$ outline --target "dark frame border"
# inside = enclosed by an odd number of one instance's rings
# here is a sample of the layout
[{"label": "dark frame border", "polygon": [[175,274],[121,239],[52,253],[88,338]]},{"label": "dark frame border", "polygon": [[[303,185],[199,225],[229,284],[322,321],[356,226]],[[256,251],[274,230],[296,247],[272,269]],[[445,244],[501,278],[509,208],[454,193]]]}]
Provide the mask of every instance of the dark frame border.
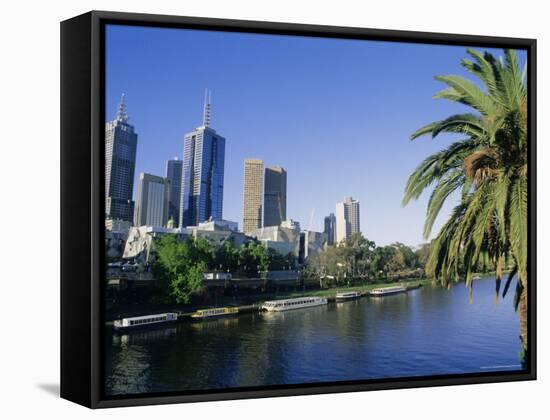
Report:
[{"label": "dark frame border", "polygon": [[[327,26],[112,12],[93,11],[61,23],[61,256],[61,397],[94,408],[284,396],[501,382],[532,380],[536,377],[536,39],[527,39]],[[529,273],[530,283],[528,291],[529,312],[528,321],[529,352],[526,369],[518,372],[501,372],[381,379],[358,381],[272,386],[221,390],[111,396],[104,396],[103,324],[104,260],[103,250],[104,232],[104,173],[105,69],[104,62],[106,24],[210,30],[217,31],[397,42],[499,48],[507,47],[526,50],[528,66],[528,122],[529,148],[528,185]],[[80,227],[72,232],[76,222]]]}]

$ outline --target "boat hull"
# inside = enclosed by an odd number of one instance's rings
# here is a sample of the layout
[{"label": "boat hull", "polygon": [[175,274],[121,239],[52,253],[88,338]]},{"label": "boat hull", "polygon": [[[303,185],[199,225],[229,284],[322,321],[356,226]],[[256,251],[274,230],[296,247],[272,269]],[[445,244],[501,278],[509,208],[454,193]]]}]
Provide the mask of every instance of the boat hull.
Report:
[{"label": "boat hull", "polygon": [[296,305],[288,307],[262,307],[262,309],[268,312],[284,312],[292,310],[302,309],[306,308],[320,306],[325,305],[327,304],[326,300],[325,302],[317,302],[300,305]]},{"label": "boat hull", "polygon": [[369,296],[372,297],[381,297],[398,294],[404,293],[408,290],[401,290],[397,291],[391,291],[380,293],[369,293]]},{"label": "boat hull", "polygon": [[335,297],[336,301],[344,301],[355,300],[361,298],[361,297],[360,293],[359,295],[351,296],[337,296]]},{"label": "boat hull", "polygon": [[175,324],[178,320],[166,320],[168,321],[157,322],[149,324],[143,324],[127,326],[119,326],[113,325],[113,331],[120,334],[135,331],[140,331],[161,328]]},{"label": "boat hull", "polygon": [[234,313],[228,313],[216,315],[212,315],[202,316],[191,315],[191,319],[194,321],[203,321],[224,318],[232,317],[237,315],[240,313],[236,312]]}]

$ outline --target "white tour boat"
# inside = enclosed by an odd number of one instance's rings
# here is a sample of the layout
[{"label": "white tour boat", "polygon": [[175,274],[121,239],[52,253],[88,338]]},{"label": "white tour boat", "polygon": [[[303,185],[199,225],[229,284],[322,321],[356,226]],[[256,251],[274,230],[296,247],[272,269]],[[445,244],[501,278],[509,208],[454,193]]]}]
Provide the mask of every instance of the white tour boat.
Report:
[{"label": "white tour boat", "polygon": [[387,287],[372,289],[369,293],[370,296],[383,296],[406,292],[407,290],[405,287],[401,286],[390,286],[392,287]]},{"label": "white tour boat", "polygon": [[347,292],[341,292],[336,294],[336,300],[350,300],[355,299],[361,297],[361,295],[359,292],[355,291],[351,291]]},{"label": "white tour boat", "polygon": [[178,317],[177,313],[164,313],[162,314],[150,315],[134,317],[124,318],[114,321],[114,329],[120,331],[131,330],[145,327],[156,326],[172,323],[177,321]]},{"label": "white tour boat", "polygon": [[271,312],[275,312],[284,311],[303,308],[323,305],[327,305],[327,299],[324,297],[302,297],[300,298],[286,299],[282,300],[268,301],[264,302],[261,308],[264,310]]}]

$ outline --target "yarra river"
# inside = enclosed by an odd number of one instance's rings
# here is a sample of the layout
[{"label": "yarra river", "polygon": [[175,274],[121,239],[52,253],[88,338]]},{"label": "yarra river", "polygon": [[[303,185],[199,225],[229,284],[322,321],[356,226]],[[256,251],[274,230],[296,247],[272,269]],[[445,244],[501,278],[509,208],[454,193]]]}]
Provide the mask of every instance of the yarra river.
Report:
[{"label": "yarra river", "polygon": [[186,322],[163,328],[115,335],[109,327],[106,332],[105,380],[107,395],[132,393],[182,391],[288,384],[342,381],[445,374],[519,370],[519,319],[513,308],[513,283],[508,295],[495,304],[493,277],[474,282],[473,303],[469,303],[468,290],[462,283],[449,290],[428,286],[406,293],[378,298],[364,298],[353,301],[278,313],[244,314],[235,317],[201,322]]}]

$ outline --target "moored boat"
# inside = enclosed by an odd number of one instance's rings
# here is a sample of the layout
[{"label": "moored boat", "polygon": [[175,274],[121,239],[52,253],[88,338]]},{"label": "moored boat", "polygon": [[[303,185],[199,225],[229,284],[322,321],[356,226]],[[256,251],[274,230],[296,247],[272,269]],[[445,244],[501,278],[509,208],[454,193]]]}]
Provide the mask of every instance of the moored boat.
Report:
[{"label": "moored boat", "polygon": [[277,312],[310,307],[324,305],[328,304],[327,298],[323,297],[303,297],[297,298],[269,301],[264,302],[260,309],[271,312]]},{"label": "moored boat", "polygon": [[158,314],[124,318],[117,320],[115,320],[113,326],[116,331],[122,331],[133,330],[148,327],[159,326],[176,322],[178,318],[178,313],[164,313],[162,314]]},{"label": "moored boat", "polygon": [[355,299],[361,297],[361,295],[359,292],[355,291],[351,291],[347,292],[341,292],[336,294],[336,300],[350,300]]},{"label": "moored boat", "polygon": [[191,318],[196,319],[203,319],[217,317],[227,316],[237,314],[239,311],[239,309],[234,307],[226,307],[222,308],[217,308],[197,310],[196,312],[191,315]]},{"label": "moored boat", "polygon": [[383,296],[406,292],[407,290],[405,287],[401,286],[393,286],[389,287],[386,287],[373,289],[369,292],[369,296]]}]

